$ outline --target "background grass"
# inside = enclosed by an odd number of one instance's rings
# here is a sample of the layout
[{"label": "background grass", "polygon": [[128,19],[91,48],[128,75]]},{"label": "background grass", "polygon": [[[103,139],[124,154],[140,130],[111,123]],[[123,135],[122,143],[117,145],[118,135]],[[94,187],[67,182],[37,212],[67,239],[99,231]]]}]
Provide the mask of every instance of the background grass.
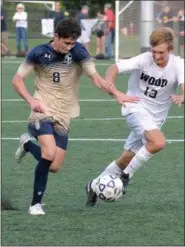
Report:
[{"label": "background grass", "polygon": [[[46,194],[44,198],[46,217],[31,217],[27,212],[31,199],[33,178],[36,161],[29,154],[21,165],[17,165],[14,160],[14,153],[18,144],[18,140],[2,140],[2,193],[18,210],[2,211],[2,245],[36,245],[89,245],[93,246],[100,245],[172,245],[184,245],[184,142],[173,142],[168,144],[165,150],[155,155],[147,165],[139,170],[129,185],[127,196],[112,204],[99,201],[97,208],[87,209],[85,205],[86,199],[84,188],[88,181],[99,174],[107,164],[119,156],[122,151],[123,142],[104,142],[92,141],[86,142],[70,141],[64,165],[60,172],[56,174],[50,174]],[[129,133],[125,119],[104,121],[87,121],[83,118],[105,118],[120,117],[120,106],[113,101],[91,102],[81,102],[81,117],[72,121],[70,138],[126,138]],[[19,98],[11,86],[11,80],[19,64],[14,61],[4,60],[2,66],[2,99],[12,99]],[[29,107],[23,102],[2,101],[2,120],[26,120],[29,114]],[[110,99],[110,97],[95,88],[85,75],[80,81],[80,99]],[[170,118],[166,123],[163,130],[167,139],[183,139],[184,118]],[[26,123],[2,123],[2,137],[19,137],[27,128]],[[184,112],[184,107],[172,106],[169,116],[182,116]],[[127,85],[127,76],[119,76],[117,82],[117,87],[126,91]],[[102,63],[98,63],[97,68],[101,75],[105,74],[107,66]],[[26,81],[27,88],[33,93],[33,76]]]},{"label": "background grass", "polygon": [[[140,40],[139,36],[133,35],[135,36],[130,36],[122,37],[120,33],[119,48],[119,57],[121,58],[135,56],[139,54],[140,52]],[[34,47],[39,44],[48,42],[49,38],[45,37],[41,37],[37,38],[28,38],[28,42],[29,48],[30,49]],[[93,57],[94,56],[96,55],[96,35],[94,34],[92,34],[90,46],[90,53]],[[11,37],[8,41],[8,45],[11,50],[12,55],[13,54],[16,54],[16,41],[15,37]],[[178,39],[176,37],[175,42],[175,48],[174,53],[183,57],[184,57],[184,49],[183,47],[179,47],[178,43]],[[24,50],[23,43],[22,45],[22,50]],[[113,44],[113,49],[114,51],[115,44]]]}]

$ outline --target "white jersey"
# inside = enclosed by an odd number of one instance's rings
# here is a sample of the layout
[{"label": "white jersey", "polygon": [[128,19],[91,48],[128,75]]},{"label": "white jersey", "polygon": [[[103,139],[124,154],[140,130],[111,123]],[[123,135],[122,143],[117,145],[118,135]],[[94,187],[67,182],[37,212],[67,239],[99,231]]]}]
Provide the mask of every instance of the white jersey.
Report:
[{"label": "white jersey", "polygon": [[164,121],[168,114],[169,109],[171,105],[170,95],[174,94],[176,90],[177,86],[184,82],[184,59],[171,54],[170,55],[168,63],[164,68],[159,67],[154,61],[151,52],[145,52],[145,53],[129,59],[120,60],[116,65],[117,65],[119,73],[132,72],[128,81],[128,90],[127,94],[140,97],[140,101],[136,104],[130,103],[126,103],[126,110],[128,114],[132,112],[140,111],[141,109],[146,110],[151,113],[155,121]]},{"label": "white jersey", "polygon": [[28,20],[28,16],[27,12],[23,12],[25,11],[21,12],[16,12],[13,17],[13,20],[16,21],[16,28],[17,28],[21,27],[26,28],[28,27],[28,23],[27,18]]}]

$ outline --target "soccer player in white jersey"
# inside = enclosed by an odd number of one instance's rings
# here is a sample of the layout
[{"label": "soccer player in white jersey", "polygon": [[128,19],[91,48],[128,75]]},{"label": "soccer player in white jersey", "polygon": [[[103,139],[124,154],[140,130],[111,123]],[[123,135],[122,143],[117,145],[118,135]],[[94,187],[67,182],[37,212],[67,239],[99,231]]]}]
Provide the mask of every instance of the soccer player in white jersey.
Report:
[{"label": "soccer player in white jersey", "polygon": [[[86,49],[81,44],[76,41],[81,34],[81,29],[78,23],[73,19],[67,19],[60,22],[56,28],[54,38],[51,42],[37,46],[30,51],[25,60],[20,66],[13,79],[13,86],[19,95],[27,102],[31,109],[31,113],[28,122],[28,127],[29,133],[37,139],[40,145],[34,144],[28,134],[23,134],[20,139],[20,144],[15,156],[17,161],[21,162],[26,153],[31,153],[38,162],[35,171],[35,176],[32,202],[29,208],[30,215],[44,215],[45,213],[42,207],[41,202],[46,187],[49,171],[55,173],[61,168],[67,148],[69,127],[71,118],[79,117],[80,109],[78,99],[78,95],[79,79],[83,72],[87,74],[95,85],[104,91],[113,94],[119,103],[128,102],[134,102],[138,100],[138,97],[128,96],[117,90],[114,84],[106,81],[96,72],[95,65]],[[27,91],[24,82],[25,77],[33,71],[35,74],[35,92],[33,96]]]},{"label": "soccer player in white jersey", "polygon": [[[169,28],[160,28],[153,31],[150,36],[151,51],[136,56],[129,59],[121,60],[108,68],[106,75],[106,80],[110,82],[114,83],[117,75],[126,72],[132,72],[128,81],[128,90],[127,94],[131,96],[138,96],[141,100],[137,103],[125,103],[121,110],[122,116],[126,117],[128,126],[130,127],[131,131],[124,146],[124,151],[119,158],[110,163],[98,178],[101,176],[108,174],[113,174],[118,176],[122,179],[124,186],[123,194],[126,193],[127,186],[129,181],[136,171],[156,153],[164,149],[166,142],[164,135],[160,130],[161,126],[165,123],[171,103],[176,104],[180,106],[184,101],[184,59],[183,59],[172,54],[174,46],[174,36],[173,31]],[[86,188],[88,197],[86,205],[89,206],[93,206],[96,204],[97,198],[94,187],[97,180],[97,178],[88,183]],[[176,90],[179,85],[182,94],[176,94]]]}]

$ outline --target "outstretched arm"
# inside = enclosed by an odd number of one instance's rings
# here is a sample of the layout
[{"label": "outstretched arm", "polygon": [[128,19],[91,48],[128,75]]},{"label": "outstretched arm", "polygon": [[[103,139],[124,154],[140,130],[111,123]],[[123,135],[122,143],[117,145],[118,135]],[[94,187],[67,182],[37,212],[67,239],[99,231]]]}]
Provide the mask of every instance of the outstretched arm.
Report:
[{"label": "outstretched arm", "polygon": [[104,80],[97,72],[91,75],[89,75],[89,76],[94,84],[96,86],[102,90],[109,93],[110,95],[114,96],[117,101],[121,104],[125,104],[123,103],[128,102],[134,103],[138,101],[140,99],[137,97],[133,96],[129,96],[118,90],[117,89],[114,84],[110,81],[108,80]]}]

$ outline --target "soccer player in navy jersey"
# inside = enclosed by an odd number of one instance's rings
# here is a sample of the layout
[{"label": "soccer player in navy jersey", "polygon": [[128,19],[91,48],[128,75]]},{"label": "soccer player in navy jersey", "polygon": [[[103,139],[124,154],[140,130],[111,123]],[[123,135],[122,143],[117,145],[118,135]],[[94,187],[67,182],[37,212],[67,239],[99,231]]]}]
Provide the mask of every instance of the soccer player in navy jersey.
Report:
[{"label": "soccer player in navy jersey", "polygon": [[[38,145],[31,141],[30,135],[24,133],[20,138],[20,143],[15,155],[17,162],[21,162],[23,158],[28,152],[32,154],[38,162],[35,171],[35,175],[32,201],[28,212],[32,215],[44,215],[45,213],[42,207],[41,201],[46,188],[49,171],[56,173],[61,168],[65,155],[67,149],[69,128],[71,119],[80,115],[80,108],[78,100],[79,79],[83,72],[87,75],[98,88],[114,96],[117,101],[121,104],[125,102],[138,102],[138,97],[129,96],[117,90],[114,84],[105,81],[96,71],[95,65],[86,49],[81,44],[76,41],[81,34],[81,29],[79,25],[73,18],[61,21],[56,28],[54,38],[51,42],[37,46],[30,51],[25,60],[20,66],[13,79],[13,86],[19,95],[27,102],[31,109],[31,113],[28,120],[28,130],[31,135],[37,139],[40,145]],[[33,97],[26,89],[24,82],[25,77],[33,71],[35,74],[35,91]]]}]

